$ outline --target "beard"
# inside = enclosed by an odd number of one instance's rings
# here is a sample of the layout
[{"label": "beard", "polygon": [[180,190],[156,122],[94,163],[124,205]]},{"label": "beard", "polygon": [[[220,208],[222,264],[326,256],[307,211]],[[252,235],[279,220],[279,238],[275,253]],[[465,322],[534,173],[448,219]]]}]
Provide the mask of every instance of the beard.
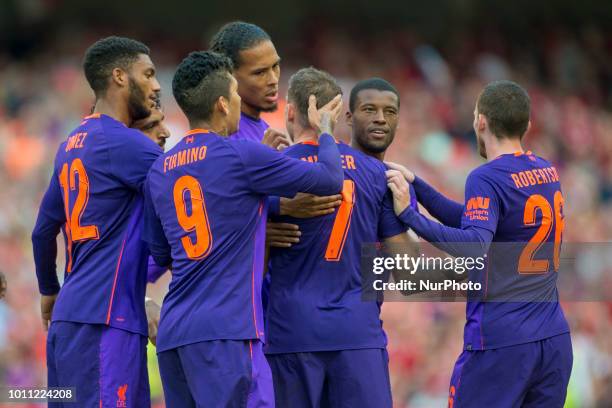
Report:
[{"label": "beard", "polygon": [[[364,127],[363,129],[357,129],[356,139],[357,143],[366,151],[371,154],[378,154],[386,152],[386,151],[394,139],[394,135],[390,134],[383,140],[372,140],[368,139],[367,131]],[[362,136],[357,136],[358,133]]]},{"label": "beard", "polygon": [[275,103],[273,105],[266,107],[259,107],[257,108],[261,111],[259,112],[265,112],[267,113],[274,112],[278,109],[278,105],[279,104]]},{"label": "beard", "polygon": [[477,144],[478,148],[478,152],[481,157],[485,159],[487,159],[486,147],[482,138],[477,135],[479,134],[476,134]]},{"label": "beard", "polygon": [[140,120],[146,118],[151,114],[151,110],[147,104],[147,99],[142,89],[136,83],[132,78],[129,78],[129,87],[128,108],[131,119],[134,121]]}]

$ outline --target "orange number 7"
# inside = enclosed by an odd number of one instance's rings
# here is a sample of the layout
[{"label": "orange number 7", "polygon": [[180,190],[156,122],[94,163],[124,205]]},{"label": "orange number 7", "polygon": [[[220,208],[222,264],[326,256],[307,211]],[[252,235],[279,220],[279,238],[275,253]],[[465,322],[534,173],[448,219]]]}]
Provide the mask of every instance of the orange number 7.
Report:
[{"label": "orange number 7", "polygon": [[[209,254],[212,247],[212,238],[202,189],[200,184],[197,179],[191,176],[186,175],[179,178],[175,183],[173,193],[176,212],[179,225],[188,233],[195,231],[196,238],[194,243],[190,236],[186,235],[181,238],[181,242],[189,259],[195,260],[204,258]],[[189,191],[191,208],[191,214],[187,214],[187,207],[185,199],[185,194]]]},{"label": "orange number 7", "polygon": [[341,257],[344,245],[347,237],[354,205],[355,195],[355,185],[353,180],[344,180],[342,195],[342,202],[336,215],[328,243],[325,255],[325,260],[330,261],[339,261]]},{"label": "orange number 7", "polygon": [[[548,239],[553,227],[553,209],[546,198],[538,194],[534,194],[528,198],[525,205],[524,214],[524,224],[528,226],[532,226],[536,224],[536,214],[538,210],[541,212],[542,217],[540,225],[536,232],[526,245],[521,254],[519,259],[518,272],[522,274],[535,274],[546,273],[549,269],[549,259],[534,259],[535,254]],[[554,225],[555,223],[553,262],[554,270],[557,271],[559,267],[560,249],[562,234],[564,227],[564,220],[562,215],[564,200],[560,191],[556,191],[554,198]]]},{"label": "orange number 7", "polygon": [[[67,272],[71,272],[72,266],[72,242],[80,241],[99,238],[99,231],[96,225],[81,226],[81,218],[89,199],[89,180],[83,163],[81,159],[75,158],[69,168],[68,163],[64,163],[59,176],[59,181],[63,191],[63,198],[66,217],[66,222],[65,229],[67,238],[68,258]],[[78,187],[78,194],[72,210],[70,212],[69,197],[69,190],[73,191]],[[75,180],[78,174],[78,186]]]}]

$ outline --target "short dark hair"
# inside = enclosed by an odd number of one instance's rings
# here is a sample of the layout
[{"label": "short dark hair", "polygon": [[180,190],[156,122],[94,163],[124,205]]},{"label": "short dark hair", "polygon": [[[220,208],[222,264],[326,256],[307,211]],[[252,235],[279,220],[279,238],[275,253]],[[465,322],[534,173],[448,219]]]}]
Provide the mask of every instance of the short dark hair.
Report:
[{"label": "short dark hair", "polygon": [[172,83],[173,94],[179,106],[190,120],[208,120],[213,112],[214,105],[221,95],[229,99],[232,68],[232,64],[229,58],[221,54],[209,51],[196,51],[189,54],[179,65],[174,75]]},{"label": "short dark hair", "polygon": [[240,67],[240,52],[244,50],[252,48],[260,43],[264,41],[271,40],[269,35],[263,29],[256,25],[240,21],[236,21],[224,25],[214,36],[210,43],[210,50],[223,54],[230,58],[235,68]]},{"label": "short dark hair", "polygon": [[342,90],[335,78],[325,71],[319,70],[313,67],[308,67],[299,70],[291,76],[289,80],[288,97],[288,102],[295,104],[299,115],[300,124],[305,127],[309,127],[308,116],[309,96],[314,94],[317,99],[317,107],[319,108],[330,102],[333,98],[342,93]]},{"label": "short dark hair", "polygon": [[354,111],[358,95],[362,90],[372,89],[382,91],[388,91],[393,93],[397,96],[398,104],[398,108],[400,103],[400,98],[399,93],[395,87],[389,82],[381,78],[375,77],[365,79],[358,82],[351,90],[349,100],[349,108],[350,112]]},{"label": "short dark hair", "polygon": [[150,51],[148,47],[142,43],[136,40],[128,38],[115,36],[111,36],[99,40],[89,47],[86,52],[83,62],[84,73],[89,84],[96,96],[102,95],[107,89],[113,69],[120,68],[124,70],[128,70],[133,62],[137,59],[140,54],[144,54],[149,55]]},{"label": "short dark hair", "polygon": [[477,106],[478,113],[485,116],[492,133],[499,138],[506,138],[519,136],[521,139],[527,130],[530,117],[530,99],[525,89],[516,83],[508,80],[503,80],[488,83],[478,97]]}]

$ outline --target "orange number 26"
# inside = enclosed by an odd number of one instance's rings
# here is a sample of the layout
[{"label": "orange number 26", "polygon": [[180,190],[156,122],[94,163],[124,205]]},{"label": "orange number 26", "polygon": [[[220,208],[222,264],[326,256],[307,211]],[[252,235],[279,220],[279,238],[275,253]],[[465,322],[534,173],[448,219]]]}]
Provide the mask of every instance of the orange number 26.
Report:
[{"label": "orange number 26", "polygon": [[[188,233],[195,231],[195,243],[189,235],[182,236],[181,241],[188,258],[196,260],[204,258],[209,254],[212,247],[212,238],[202,189],[200,184],[197,179],[191,176],[186,175],[179,178],[174,185],[173,195],[176,212],[179,225]],[[191,214],[187,214],[187,207],[185,199],[187,191],[190,194]]]},{"label": "orange number 26", "polygon": [[560,249],[562,234],[564,227],[563,209],[564,201],[563,197],[560,191],[555,192],[553,209],[547,199],[541,195],[537,194],[531,195],[526,202],[524,212],[523,221],[526,226],[531,226],[536,225],[536,216],[539,209],[541,216],[541,224],[536,232],[526,245],[521,254],[519,259],[518,272],[522,274],[533,274],[546,273],[549,269],[549,259],[534,259],[536,253],[548,239],[553,228],[553,218],[554,220],[554,243],[553,262],[554,270],[557,271],[559,267]]},{"label": "orange number 26", "polygon": [[350,225],[351,218],[355,199],[355,183],[351,180],[344,180],[342,195],[342,202],[336,215],[328,243],[325,255],[325,260],[330,261],[338,261],[340,260]]},{"label": "orange number 26", "polygon": [[[71,272],[72,266],[72,242],[82,241],[99,238],[99,231],[97,226],[93,225],[89,225],[85,226],[81,225],[81,218],[87,205],[89,198],[89,180],[83,163],[81,159],[75,158],[69,168],[68,163],[64,163],[59,176],[59,181],[63,191],[63,197],[66,220],[65,232],[67,237],[68,258],[67,272]],[[71,212],[69,201],[69,191],[75,191],[78,185],[78,191],[77,197]],[[78,174],[78,184],[75,181]]]}]

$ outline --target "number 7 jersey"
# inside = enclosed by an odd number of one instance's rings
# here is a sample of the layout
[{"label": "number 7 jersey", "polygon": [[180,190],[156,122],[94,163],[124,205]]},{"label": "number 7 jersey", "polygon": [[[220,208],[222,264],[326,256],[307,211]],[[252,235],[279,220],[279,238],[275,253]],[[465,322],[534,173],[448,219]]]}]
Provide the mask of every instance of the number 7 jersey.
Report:
[{"label": "number 7 jersey", "polygon": [[475,169],[469,176],[466,183],[464,211],[462,217],[462,228],[476,227],[486,229],[493,233],[493,241],[489,249],[486,269],[470,271],[469,279],[482,285],[482,292],[478,298],[468,298],[466,310],[467,320],[464,333],[464,348],[468,350],[491,349],[540,340],[570,331],[558,300],[558,293],[556,285],[564,221],[562,192],[557,169],[547,161],[528,152],[503,155]]},{"label": "number 7 jersey", "polygon": [[[51,320],[108,325],[147,336],[147,325],[144,307],[148,250],[141,237],[143,209],[143,187],[149,169],[162,150],[143,134],[106,115],[95,114],[85,118],[60,146],[56,156],[52,179],[42,202],[33,236],[34,254],[41,293],[49,295],[59,292]],[[59,291],[55,262],[56,248],[55,240],[61,226],[66,244],[66,263],[64,284]]]}]

